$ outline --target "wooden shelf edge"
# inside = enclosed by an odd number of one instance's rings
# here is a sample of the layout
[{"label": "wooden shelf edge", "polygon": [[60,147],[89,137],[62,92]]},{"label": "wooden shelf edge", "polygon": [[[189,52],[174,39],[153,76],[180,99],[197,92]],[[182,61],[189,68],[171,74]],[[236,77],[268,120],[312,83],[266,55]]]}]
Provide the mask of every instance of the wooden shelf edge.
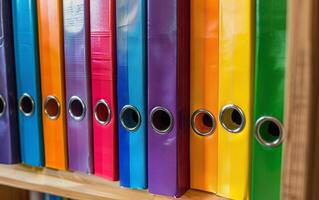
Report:
[{"label": "wooden shelf edge", "polygon": [[[33,168],[21,165],[0,165],[0,184],[17,188],[58,195],[74,199],[93,200],[105,199],[120,200],[134,199],[139,200],[157,200],[174,199],[167,197],[154,195],[147,192],[148,191],[133,190],[120,187],[118,182],[113,182],[91,175],[80,174],[75,172],[57,171],[45,168],[41,169]],[[189,190],[184,196],[179,199],[184,200],[192,199],[197,200],[219,200],[224,199],[213,194],[193,190]]]}]

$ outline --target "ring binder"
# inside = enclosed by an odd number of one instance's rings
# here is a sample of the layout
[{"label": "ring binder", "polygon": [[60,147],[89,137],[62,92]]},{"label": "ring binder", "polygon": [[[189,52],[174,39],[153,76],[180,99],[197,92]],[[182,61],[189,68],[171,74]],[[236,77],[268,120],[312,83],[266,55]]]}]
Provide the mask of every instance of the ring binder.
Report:
[{"label": "ring binder", "polygon": [[33,112],[34,114],[35,104],[33,99],[29,94],[25,93],[20,97],[19,102],[19,109],[24,116],[28,117],[32,116]]},{"label": "ring binder", "polygon": [[116,107],[116,73],[115,24],[115,0],[90,0],[90,15],[91,55],[91,66],[92,88],[92,102],[95,112],[94,114],[93,127],[94,163],[94,170],[95,174],[114,181],[118,180],[118,141]]},{"label": "ring binder", "polygon": [[40,64],[42,97],[43,101],[43,123],[45,158],[45,166],[51,168],[65,170],[67,167],[67,151],[66,120],[65,97],[65,93],[64,89],[65,85],[64,76],[64,66],[63,43],[63,19],[62,0],[37,0],[39,42]]},{"label": "ring binder", "polygon": [[147,111],[147,93],[146,49],[146,0],[117,0],[116,2],[117,58],[117,96],[118,102],[117,106],[120,119],[118,123],[119,143],[119,163],[120,185],[127,187],[139,189],[143,189],[147,188]]},{"label": "ring binder", "polygon": [[0,144],[0,163],[8,164],[12,164],[20,162],[18,124],[16,92],[15,68],[13,47],[12,28],[12,6],[11,1],[0,0]]},{"label": "ring binder", "polygon": [[189,189],[189,136],[190,122],[189,118],[190,114],[189,109],[189,79],[190,75],[189,70],[189,10],[190,2],[187,0],[148,0],[148,80],[148,111],[149,115],[148,132],[148,172],[149,192],[157,194],[179,197]]},{"label": "ring binder", "polygon": [[16,71],[17,94],[19,109],[18,118],[19,116],[19,128],[21,151],[21,160],[23,163],[31,166],[40,167],[44,166],[44,152],[43,135],[42,112],[41,86],[39,61],[38,38],[38,29],[36,0],[27,0],[23,1],[17,0],[12,1],[14,40]]},{"label": "ring binder", "polygon": [[[117,32],[116,30],[117,46],[117,92],[117,100],[118,112],[125,106],[129,104],[129,98],[128,63],[128,24],[129,16],[128,18],[129,5],[128,7],[130,1],[122,0],[118,0],[116,4],[116,24]],[[130,136],[131,134],[126,131],[125,127],[118,124],[119,150],[119,173],[120,185],[126,187],[131,187],[131,174],[130,143]],[[119,115],[121,119],[121,112]]]},{"label": "ring binder", "polygon": [[251,126],[253,95],[253,67],[252,60],[253,51],[252,47],[253,43],[253,33],[252,29],[253,5],[252,0],[220,0],[220,34],[219,39],[220,43],[219,54],[219,100],[220,122],[218,125],[218,181],[217,194],[224,197],[232,199],[249,199],[251,186],[251,164]]},{"label": "ring binder", "polygon": [[191,81],[190,90],[190,110],[191,114],[190,141],[190,184],[191,188],[213,192],[217,192],[218,162],[218,130],[217,126],[218,120],[218,98],[219,94],[218,90],[219,86],[219,26],[220,22],[219,18],[219,9],[220,0],[191,0],[191,16],[190,21],[191,27],[190,40],[191,44],[190,53],[190,77]]},{"label": "ring binder", "polygon": [[89,8],[90,0],[63,0],[63,14],[64,36],[65,77],[65,86],[66,98],[68,102],[66,105],[67,113],[67,125],[69,169],[75,171],[79,171],[90,174],[93,174],[93,149],[92,145],[93,141],[92,120],[91,93],[90,48],[89,47],[90,37],[89,28],[90,17]]},{"label": "ring binder", "polygon": [[255,128],[252,141],[252,184],[251,195],[252,199],[269,200],[267,199],[281,200],[282,155],[284,138],[284,128],[282,124],[284,120],[284,100],[286,61],[287,57],[286,53],[287,7],[287,0],[267,1],[261,0],[257,0],[256,13],[257,20],[256,23],[256,50],[255,93],[254,112]]}]

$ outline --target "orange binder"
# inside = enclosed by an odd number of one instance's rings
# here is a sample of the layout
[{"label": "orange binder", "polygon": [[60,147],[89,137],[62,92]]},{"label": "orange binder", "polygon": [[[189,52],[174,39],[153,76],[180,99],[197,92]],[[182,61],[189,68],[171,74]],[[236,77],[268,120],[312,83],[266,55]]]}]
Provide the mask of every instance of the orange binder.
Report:
[{"label": "orange binder", "polygon": [[217,130],[218,108],[218,84],[219,48],[219,0],[191,0],[191,94],[190,98],[191,120],[190,149],[190,172],[191,188],[213,192],[217,192],[218,155],[218,137]]},{"label": "orange binder", "polygon": [[63,42],[62,9],[62,0],[37,0],[38,18],[39,44],[41,79],[42,85],[43,117],[44,143],[45,145],[45,163],[46,167],[58,169],[66,169],[67,165],[66,133],[65,117],[64,80],[63,53]]}]

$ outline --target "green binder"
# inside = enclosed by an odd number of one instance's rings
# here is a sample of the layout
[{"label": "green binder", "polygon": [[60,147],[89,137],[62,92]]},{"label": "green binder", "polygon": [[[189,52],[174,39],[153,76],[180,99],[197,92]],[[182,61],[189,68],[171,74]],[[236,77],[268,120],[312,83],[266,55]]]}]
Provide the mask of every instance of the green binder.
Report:
[{"label": "green binder", "polygon": [[287,4],[286,0],[257,0],[256,9],[256,61],[255,104],[254,118],[255,122],[255,128],[253,136],[252,169],[252,187],[251,198],[258,200],[275,200],[280,199],[281,189],[282,155],[282,145],[284,133],[282,124],[284,115],[284,93],[285,79],[286,57],[286,26]]}]

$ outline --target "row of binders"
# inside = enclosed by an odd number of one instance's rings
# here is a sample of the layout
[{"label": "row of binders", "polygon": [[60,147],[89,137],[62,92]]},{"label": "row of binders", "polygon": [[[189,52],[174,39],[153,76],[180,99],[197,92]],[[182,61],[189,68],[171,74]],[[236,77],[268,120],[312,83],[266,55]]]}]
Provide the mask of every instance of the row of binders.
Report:
[{"label": "row of binders", "polygon": [[21,162],[33,166],[75,171],[98,175],[114,181],[119,179],[122,186],[138,189],[148,188],[151,193],[167,195],[178,197],[190,188],[212,192],[231,199],[280,199],[282,142],[283,138],[283,117],[286,50],[286,0],[210,0],[22,0],[0,0],[0,162],[5,163]]}]

